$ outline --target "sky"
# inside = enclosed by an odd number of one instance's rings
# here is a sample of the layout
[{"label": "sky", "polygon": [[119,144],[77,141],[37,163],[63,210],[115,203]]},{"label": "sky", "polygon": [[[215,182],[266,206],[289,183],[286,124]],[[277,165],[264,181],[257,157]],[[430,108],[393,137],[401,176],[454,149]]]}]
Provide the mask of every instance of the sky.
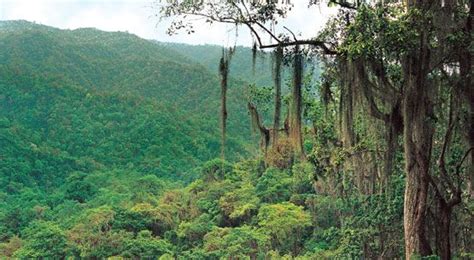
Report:
[{"label": "sky", "polygon": [[[252,44],[250,33],[244,28],[239,28],[239,37],[235,38],[235,30],[233,25],[216,24],[210,25],[198,21],[195,26],[196,32],[190,35],[183,33],[171,36],[166,34],[166,29],[171,21],[167,20],[159,22],[157,4],[155,0],[0,0],[0,20],[26,20],[63,29],[74,29],[86,27],[92,27],[106,31],[126,31],[137,35],[143,38],[167,42],[178,42],[192,44],[213,44],[230,46],[234,44],[248,46]],[[329,16],[335,14],[336,10],[323,4],[319,6],[307,7],[308,0],[292,0],[294,7],[292,11],[282,24],[293,30],[302,39],[312,37],[322,28]]]}]

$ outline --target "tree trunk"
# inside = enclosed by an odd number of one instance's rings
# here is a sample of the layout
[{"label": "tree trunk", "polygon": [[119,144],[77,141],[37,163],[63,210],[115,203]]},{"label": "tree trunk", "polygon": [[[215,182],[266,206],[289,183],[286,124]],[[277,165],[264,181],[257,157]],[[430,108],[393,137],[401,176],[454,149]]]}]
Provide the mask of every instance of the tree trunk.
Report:
[{"label": "tree trunk", "polygon": [[255,106],[249,102],[247,106],[248,106],[248,109],[251,116],[252,123],[252,127],[258,129],[260,133],[261,137],[261,141],[260,145],[265,154],[266,155],[268,148],[270,144],[270,130],[265,127],[262,123],[260,119],[260,116]]},{"label": "tree trunk", "polygon": [[407,95],[404,114],[405,114],[405,126],[404,135],[405,143],[404,147],[405,159],[406,184],[404,202],[404,219],[406,259],[410,259],[414,255],[428,256],[431,251],[427,240],[425,236],[425,221],[426,217],[429,176],[429,171],[431,150],[432,128],[426,125],[426,112],[427,106],[423,100],[418,98],[419,93],[412,93],[418,95]]},{"label": "tree trunk", "polygon": [[439,201],[438,204],[439,205],[437,217],[436,247],[437,255],[443,260],[447,260],[451,259],[450,231],[451,216],[452,208],[447,205],[444,201]]},{"label": "tree trunk", "polygon": [[404,215],[405,249],[406,259],[411,259],[412,256],[425,256],[431,254],[430,246],[425,234],[427,203],[432,142],[434,130],[433,123],[433,107],[432,98],[434,89],[428,84],[427,79],[429,59],[429,51],[427,47],[427,37],[423,32],[420,37],[420,48],[406,57],[403,63],[403,69],[405,85],[403,102],[402,107],[404,131],[403,130],[404,144],[406,182],[404,202]]},{"label": "tree trunk", "polygon": [[[467,104],[467,120],[465,129],[466,131],[466,137],[468,145],[467,149],[474,147],[474,92],[472,86],[472,55],[468,45],[472,42],[469,40],[463,48],[460,48],[460,65],[461,87],[461,91]],[[474,152],[471,152],[468,158],[468,172],[469,174],[467,183],[467,187],[470,198],[473,199],[474,197]],[[464,34],[471,39],[472,29],[472,16],[474,16],[474,10],[471,4],[470,11],[470,15],[468,16],[464,30]]]},{"label": "tree trunk", "polygon": [[347,148],[353,147],[356,143],[354,129],[354,114],[354,96],[353,96],[355,80],[353,69],[353,61],[349,59],[346,61],[342,61],[340,69],[342,74],[346,75],[341,82],[342,86],[340,94],[340,105],[339,109],[340,119],[340,129],[342,137],[343,146]]}]

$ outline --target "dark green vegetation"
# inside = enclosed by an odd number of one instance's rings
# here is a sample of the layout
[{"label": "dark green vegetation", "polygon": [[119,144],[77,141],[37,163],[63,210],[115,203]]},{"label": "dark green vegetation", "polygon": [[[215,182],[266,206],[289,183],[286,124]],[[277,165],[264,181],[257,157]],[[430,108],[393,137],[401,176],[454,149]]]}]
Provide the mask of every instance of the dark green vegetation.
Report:
[{"label": "dark green vegetation", "polygon": [[[146,164],[160,163],[160,174],[179,174],[217,155],[220,141],[212,136],[219,132],[214,124],[219,118],[213,114],[218,110],[218,78],[204,68],[173,51],[126,33],[107,33],[92,29],[65,31],[25,22],[5,22],[1,24],[0,61],[2,92],[2,116],[13,126],[19,125],[30,130],[39,140],[30,140],[36,145],[43,141],[54,141],[51,147],[66,152],[75,157],[89,157],[100,164],[113,165],[141,164],[146,159]],[[239,122],[246,117],[244,109],[237,109],[230,116],[234,137],[230,142],[233,151],[243,152],[243,141],[250,132]],[[238,97],[231,99],[231,107],[237,107]]]},{"label": "dark green vegetation", "polygon": [[[107,33],[92,29],[66,31],[26,22],[0,22],[0,240],[6,241],[15,235],[29,234],[39,229],[31,224],[36,220],[54,220],[57,224],[73,223],[88,210],[107,204],[123,209],[134,206],[133,200],[141,201],[150,196],[156,196],[163,191],[198,177],[199,171],[194,168],[219,155],[220,147],[218,124],[218,76],[204,67],[169,49],[125,33]],[[229,101],[234,112],[229,115],[232,136],[227,139],[228,158],[234,160],[252,150],[252,144],[246,141],[250,136],[245,109],[238,109],[239,95]],[[235,86],[242,87],[244,83],[232,80],[230,93]],[[49,227],[43,223],[38,223],[39,227]]]},{"label": "dark green vegetation", "polygon": [[[218,51],[212,46],[191,47],[155,44],[123,33],[107,33],[91,30],[65,31],[22,23],[4,24],[0,43],[10,50],[2,52],[1,83],[2,190],[0,256],[24,258],[105,257],[180,259],[429,259],[472,258],[473,144],[470,23],[472,10],[468,3],[445,1],[443,6],[425,1],[409,1],[389,6],[339,2],[342,8],[317,38],[301,41],[294,35],[272,35],[270,30],[259,32],[274,38],[275,44],[256,43],[260,49],[272,49],[263,65],[238,51]],[[246,6],[227,1],[218,5],[171,2],[161,10],[165,16],[191,12],[223,22],[257,27],[278,21],[288,11],[272,4]],[[259,154],[248,154],[257,144],[253,140],[245,141],[248,109],[255,132],[260,138]],[[323,61],[324,71],[317,81],[309,71],[315,54]],[[210,158],[219,157],[221,132],[225,141],[226,161]],[[239,75],[263,85],[246,89]],[[260,73],[255,80],[245,76],[253,72],[252,59]],[[31,51],[22,50],[22,43],[42,46]],[[218,70],[219,55],[224,53]],[[67,52],[58,51],[70,46]]]}]

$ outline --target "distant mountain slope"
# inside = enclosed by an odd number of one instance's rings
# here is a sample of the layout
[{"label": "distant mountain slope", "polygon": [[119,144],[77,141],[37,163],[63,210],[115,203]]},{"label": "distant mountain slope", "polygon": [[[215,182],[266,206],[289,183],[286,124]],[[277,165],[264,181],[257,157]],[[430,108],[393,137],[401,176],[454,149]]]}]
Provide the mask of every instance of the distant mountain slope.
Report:
[{"label": "distant mountain slope", "polygon": [[[101,90],[126,92],[156,97],[165,100],[171,98],[193,107],[188,101],[202,102],[203,98],[209,98],[209,94],[217,90],[218,79],[203,67],[168,48],[160,47],[134,35],[120,32],[116,33],[104,32],[94,29],[62,30],[25,22],[3,22],[0,28],[0,35],[2,40],[0,44],[0,64],[13,66],[28,73],[44,74],[50,77],[61,77],[65,80],[79,84],[84,87]],[[191,101],[189,95],[197,93]]]},{"label": "distant mountain slope", "polygon": [[[148,173],[153,172],[159,175],[176,176],[189,170],[203,162],[219,155],[220,144],[219,121],[219,78],[205,67],[170,49],[126,33],[112,33],[91,29],[64,30],[22,21],[0,21],[0,117],[8,134],[21,149],[8,146],[11,142],[3,135],[1,141],[4,145],[1,149],[12,149],[16,151],[29,151],[22,154],[11,153],[11,159],[22,158],[28,162],[28,169],[36,168],[29,145],[90,165],[125,168],[132,167]],[[243,83],[233,80],[229,95],[229,116],[228,159],[234,158],[253,145],[247,141],[250,135],[242,88]]]}]

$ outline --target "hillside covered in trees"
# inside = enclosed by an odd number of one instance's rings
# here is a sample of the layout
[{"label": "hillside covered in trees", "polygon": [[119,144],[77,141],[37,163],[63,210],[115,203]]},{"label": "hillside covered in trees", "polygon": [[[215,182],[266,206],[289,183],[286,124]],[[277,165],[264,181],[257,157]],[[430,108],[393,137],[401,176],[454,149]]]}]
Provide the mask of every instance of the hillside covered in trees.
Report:
[{"label": "hillside covered in trees", "polygon": [[[0,88],[1,156],[0,167],[1,177],[0,238],[3,242],[21,234],[36,218],[36,210],[44,211],[46,219],[64,223],[60,218],[77,218],[87,210],[102,206],[131,207],[131,196],[151,196],[198,178],[203,163],[220,155],[220,145],[218,123],[218,79],[217,74],[170,49],[125,33],[108,33],[93,29],[67,31],[23,21],[0,21]],[[254,145],[246,140],[251,138],[246,111],[237,107],[242,97],[238,95],[229,101],[236,112],[230,115],[233,136],[228,141],[228,160],[235,160],[255,150]],[[236,88],[245,88],[244,81],[232,80]],[[102,201],[97,204],[83,207],[93,200]],[[149,195],[143,185],[150,185]]]},{"label": "hillside covered in trees", "polygon": [[284,4],[240,1],[208,2],[170,1],[157,9],[161,16],[172,20],[168,33],[193,32],[194,17],[203,17],[207,22],[230,24],[247,28],[254,40],[253,48],[165,43],[142,39],[132,34],[91,29],[62,30],[24,21],[0,21],[0,258],[234,259],[472,259],[474,255],[473,227],[474,219],[474,146],[472,68],[472,4],[468,1],[355,1],[332,1],[328,3],[339,11],[314,38],[302,38],[287,27],[277,27],[292,8]]}]

